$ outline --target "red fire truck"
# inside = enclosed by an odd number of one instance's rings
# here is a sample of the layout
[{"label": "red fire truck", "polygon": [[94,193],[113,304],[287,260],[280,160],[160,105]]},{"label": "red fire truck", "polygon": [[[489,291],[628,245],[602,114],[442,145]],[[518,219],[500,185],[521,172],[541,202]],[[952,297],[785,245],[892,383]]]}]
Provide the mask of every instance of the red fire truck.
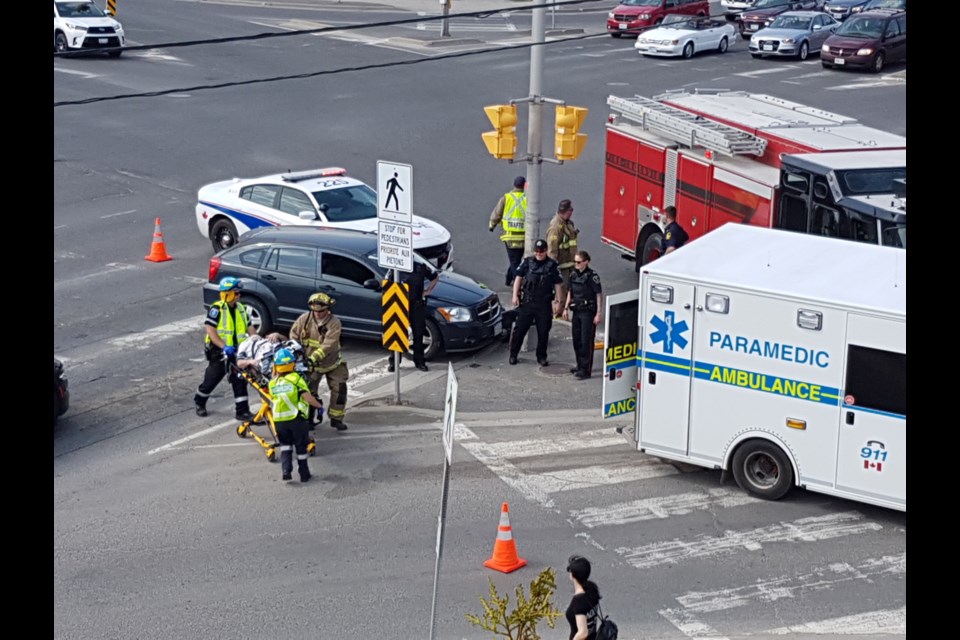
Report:
[{"label": "red fire truck", "polygon": [[647,98],[610,96],[607,101],[612,111],[607,124],[602,239],[640,267],[660,255],[664,223],[662,210],[671,204],[677,207],[678,221],[693,239],[730,221],[906,248],[906,138],[866,126],[853,119],[766,95],[743,92],[684,90]]}]

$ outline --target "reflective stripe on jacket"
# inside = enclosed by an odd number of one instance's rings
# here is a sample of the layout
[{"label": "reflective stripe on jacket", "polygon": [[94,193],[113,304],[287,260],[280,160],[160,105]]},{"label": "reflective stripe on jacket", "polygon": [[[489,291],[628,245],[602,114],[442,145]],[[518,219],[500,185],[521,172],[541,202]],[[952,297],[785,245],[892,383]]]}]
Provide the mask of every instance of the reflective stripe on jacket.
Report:
[{"label": "reflective stripe on jacket", "polygon": [[525,238],[525,216],[527,207],[526,194],[515,191],[509,191],[504,196],[504,211],[502,221],[504,232],[499,239],[504,242],[515,241],[523,242]]},{"label": "reflective stripe on jacket", "polygon": [[283,422],[293,420],[301,416],[306,417],[309,409],[306,401],[302,399],[302,394],[309,391],[307,385],[300,374],[296,372],[290,372],[279,377],[273,378],[268,385],[270,394],[272,398],[272,415],[275,422]]},{"label": "reflective stripe on jacket", "polygon": [[[238,346],[239,342],[235,337],[239,336],[247,337],[247,332],[246,311],[244,306],[238,301],[235,309],[231,310],[228,304],[222,301],[217,301],[212,304],[213,307],[217,307],[220,311],[218,325],[216,330],[218,335],[223,342],[225,346]],[[208,333],[205,337],[205,344],[210,345],[212,341]],[[236,316],[236,326],[234,326],[234,316]]]}]

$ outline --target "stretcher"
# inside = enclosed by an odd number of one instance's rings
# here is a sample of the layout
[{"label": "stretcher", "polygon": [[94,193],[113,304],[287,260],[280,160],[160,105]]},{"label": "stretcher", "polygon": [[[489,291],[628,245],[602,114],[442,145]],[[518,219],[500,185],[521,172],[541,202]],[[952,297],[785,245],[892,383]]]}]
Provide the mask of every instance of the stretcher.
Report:
[{"label": "stretcher", "polygon": [[[241,423],[236,429],[237,435],[241,438],[251,437],[262,447],[267,458],[270,462],[274,462],[278,459],[277,450],[280,444],[272,414],[272,398],[268,388],[272,363],[272,354],[263,358],[260,366],[250,369],[242,369],[233,362],[229,364],[232,373],[241,377],[258,392],[261,398],[261,407],[251,420]],[[304,375],[308,371],[307,367],[303,362],[302,351],[297,344],[297,348],[292,349],[297,357],[297,371]],[[311,432],[306,452],[312,457],[316,455],[316,444]],[[254,426],[260,426],[265,424],[269,426],[269,432],[266,437],[262,436],[255,431]],[[319,410],[321,421],[323,409]]]}]

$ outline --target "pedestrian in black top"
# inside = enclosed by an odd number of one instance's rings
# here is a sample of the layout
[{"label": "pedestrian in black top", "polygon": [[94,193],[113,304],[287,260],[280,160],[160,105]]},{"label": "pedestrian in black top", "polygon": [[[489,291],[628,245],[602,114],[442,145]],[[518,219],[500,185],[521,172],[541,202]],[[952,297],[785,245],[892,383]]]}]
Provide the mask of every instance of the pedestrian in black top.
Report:
[{"label": "pedestrian in black top", "polygon": [[[400,278],[401,283],[406,283],[409,287],[409,309],[412,335],[411,346],[415,367],[422,371],[429,371],[425,362],[423,338],[426,331],[426,318],[427,310],[425,297],[429,294],[436,285],[439,279],[439,272],[427,266],[423,262],[415,261],[411,272],[402,274]],[[388,372],[395,372],[395,357],[403,358],[398,352],[391,352],[388,361]],[[429,281],[429,286],[425,285]]]},{"label": "pedestrian in black top", "polygon": [[590,562],[582,556],[574,555],[568,559],[567,571],[574,586],[574,594],[565,613],[570,629],[569,640],[595,640],[599,621],[598,606],[601,598],[597,585],[588,579],[591,572]]},{"label": "pedestrian in black top", "polygon": [[516,270],[516,278],[513,285],[513,303],[517,310],[517,317],[510,343],[509,363],[513,365],[517,364],[519,351],[527,332],[532,324],[536,323],[537,331],[536,355],[538,364],[548,366],[547,353],[549,333],[553,320],[552,301],[559,296],[559,289],[563,279],[560,273],[558,263],[547,256],[547,242],[540,238],[534,245],[535,255],[524,260]]},{"label": "pedestrian in black top", "polygon": [[664,255],[668,254],[681,247],[688,241],[689,237],[687,233],[676,220],[677,214],[676,207],[671,205],[666,207],[664,211],[667,224],[663,241]]},{"label": "pedestrian in black top", "polygon": [[591,378],[596,328],[600,321],[600,311],[603,307],[601,282],[598,274],[589,267],[590,255],[584,249],[574,254],[574,269],[569,277],[567,285],[568,292],[563,311],[563,319],[571,319],[573,344],[576,358],[576,366],[570,370],[578,380]]}]

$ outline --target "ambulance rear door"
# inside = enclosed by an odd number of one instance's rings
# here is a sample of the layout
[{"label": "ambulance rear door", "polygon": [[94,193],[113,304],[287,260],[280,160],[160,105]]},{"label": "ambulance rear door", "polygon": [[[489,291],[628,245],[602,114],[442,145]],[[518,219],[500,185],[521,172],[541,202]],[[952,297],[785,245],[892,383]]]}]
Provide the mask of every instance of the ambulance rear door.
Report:
[{"label": "ambulance rear door", "polygon": [[602,387],[603,419],[631,416],[635,412],[637,380],[638,304],[639,291],[636,290],[605,296],[604,364],[604,375]]},{"label": "ambulance rear door", "polygon": [[639,391],[639,447],[648,453],[658,452],[674,456],[688,456],[688,440],[690,397],[692,377],[692,361],[695,285],[644,273],[641,282],[641,310]]},{"label": "ambulance rear door", "polygon": [[868,502],[885,502],[894,508],[906,510],[906,322],[897,320],[852,314],[848,315],[846,364],[837,459],[836,489],[861,495]]}]

